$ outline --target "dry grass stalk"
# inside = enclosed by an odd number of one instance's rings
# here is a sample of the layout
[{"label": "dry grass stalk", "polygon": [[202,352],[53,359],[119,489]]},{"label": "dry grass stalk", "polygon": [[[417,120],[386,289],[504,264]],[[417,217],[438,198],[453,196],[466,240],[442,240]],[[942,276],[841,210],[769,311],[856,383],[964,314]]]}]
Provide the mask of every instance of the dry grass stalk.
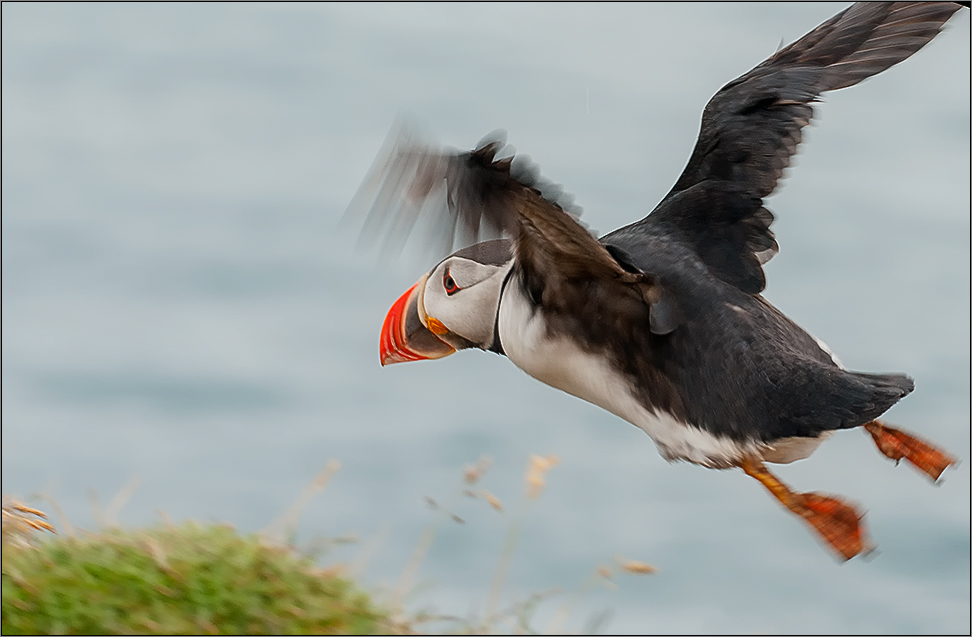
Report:
[{"label": "dry grass stalk", "polygon": [[137,476],[129,480],[118,492],[112,499],[104,511],[103,516],[104,527],[118,527],[117,516],[141,484],[142,479]]},{"label": "dry grass stalk", "polygon": [[502,512],[503,510],[503,506],[500,500],[488,490],[482,488],[481,493],[482,497],[497,511]]},{"label": "dry grass stalk", "polygon": [[293,504],[278,518],[271,523],[262,533],[265,538],[276,542],[285,543],[289,535],[293,534],[300,516],[304,510],[316,494],[323,490],[340,469],[341,463],[336,460],[330,460],[325,467],[304,490]]},{"label": "dry grass stalk", "polygon": [[468,465],[464,468],[464,480],[467,485],[474,485],[479,481],[492,464],[492,458],[486,455],[482,455],[474,464]]},{"label": "dry grass stalk", "polygon": [[403,572],[393,598],[392,607],[397,612],[401,612],[405,596],[413,589],[415,580],[420,567],[426,556],[429,550],[436,533],[436,529],[431,527],[423,530],[422,534]]},{"label": "dry grass stalk", "polygon": [[556,455],[542,456],[531,454],[525,471],[526,498],[519,514],[510,525],[504,545],[492,583],[486,609],[486,617],[494,616],[498,607],[502,590],[515,549],[519,534],[526,502],[537,499],[545,487],[545,474],[560,462]]},{"label": "dry grass stalk", "polygon": [[2,542],[4,546],[33,547],[33,536],[36,531],[48,531],[56,534],[55,528],[46,521],[46,514],[19,501],[5,496],[2,502]]},{"label": "dry grass stalk", "polygon": [[623,570],[628,573],[638,575],[645,575],[657,573],[657,568],[647,563],[640,561],[619,559],[618,562]]},{"label": "dry grass stalk", "polygon": [[564,634],[564,629],[570,616],[579,603],[581,599],[599,585],[612,590],[616,590],[620,587],[612,580],[615,573],[614,566],[600,565],[594,571],[581,588],[573,593],[566,602],[561,605],[544,634]]},{"label": "dry grass stalk", "polygon": [[[442,522],[441,518],[438,522],[423,530],[418,542],[407,563],[392,597],[392,607],[395,612],[402,613],[404,599],[414,587],[418,572],[430,548],[432,542]],[[463,483],[467,485],[474,485],[481,479],[492,463],[490,456],[482,455],[475,463],[466,466],[463,471]],[[434,510],[442,511],[450,519],[459,524],[465,524],[465,520],[442,505],[432,497],[425,496],[425,500],[428,506]],[[477,497],[477,493],[468,489],[461,489],[460,494],[469,497]]]},{"label": "dry grass stalk", "polygon": [[525,480],[527,487],[527,497],[530,499],[536,499],[542,492],[545,487],[545,475],[548,471],[559,463],[558,457],[554,455],[543,457],[535,454],[531,454],[525,476]]},{"label": "dry grass stalk", "polygon": [[37,496],[48,503],[59,521],[58,525],[64,535],[70,538],[76,538],[76,533],[75,529],[56,500],[51,494],[46,493],[42,493]]},{"label": "dry grass stalk", "polygon": [[379,532],[374,535],[371,539],[364,543],[357,556],[348,567],[348,573],[351,578],[357,580],[364,576],[369,564],[382,546],[387,543],[388,538],[391,533],[391,525],[385,522]]}]

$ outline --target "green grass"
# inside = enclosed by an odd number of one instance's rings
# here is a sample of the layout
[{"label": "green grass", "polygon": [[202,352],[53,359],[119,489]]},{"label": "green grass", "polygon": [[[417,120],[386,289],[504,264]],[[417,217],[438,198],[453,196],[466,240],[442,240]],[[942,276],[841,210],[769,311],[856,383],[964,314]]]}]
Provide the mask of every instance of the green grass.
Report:
[{"label": "green grass", "polygon": [[[558,463],[556,457],[531,455],[524,478],[525,493],[509,520],[507,536],[494,571],[484,615],[465,618],[405,611],[405,598],[413,593],[419,571],[437,531],[445,524],[465,522],[453,512],[453,504],[477,501],[505,516],[502,502],[479,484],[491,462],[486,456],[464,469],[460,486],[444,506],[428,497],[435,519],[422,533],[395,589],[384,592],[381,605],[341,574],[340,568],[321,569],[314,559],[284,540],[293,537],[301,512],[339,470],[339,463],[330,461],[285,512],[260,534],[241,535],[227,525],[167,524],[146,529],[122,530],[116,527],[116,515],[137,486],[135,480],[123,488],[104,511],[95,503],[95,512],[102,532],[76,532],[52,499],[47,500],[59,514],[62,535],[58,535],[44,513],[12,498],[3,497],[2,634],[412,634],[419,625],[426,631],[454,634],[532,634],[536,608],[563,592],[555,589],[519,602],[503,602],[503,591],[526,513],[545,488],[547,472]],[[619,558],[597,567],[578,590],[561,603],[546,632],[561,634],[581,598],[598,587],[617,588],[614,577],[624,573],[643,575],[655,572],[647,563]],[[596,632],[607,618],[604,613],[591,617],[584,632]]]},{"label": "green grass", "polygon": [[110,530],[77,538],[60,538],[31,545],[4,542],[2,589],[2,634],[312,634],[369,634],[396,631],[389,618],[371,599],[339,574],[316,567],[313,560],[256,535],[242,536],[229,527],[188,524],[133,531]]}]

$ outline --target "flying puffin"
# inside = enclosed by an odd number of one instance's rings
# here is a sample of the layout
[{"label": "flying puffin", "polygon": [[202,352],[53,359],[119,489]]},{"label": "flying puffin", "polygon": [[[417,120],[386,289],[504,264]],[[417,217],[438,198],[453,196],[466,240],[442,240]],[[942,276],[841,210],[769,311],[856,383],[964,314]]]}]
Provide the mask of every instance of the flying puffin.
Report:
[{"label": "flying puffin", "polygon": [[787,463],[807,457],[836,430],[863,427],[886,457],[907,460],[934,480],[957,459],[912,435],[875,420],[914,388],[907,375],[847,371],[829,349],[765,300],[763,265],[779,251],[763,200],[774,191],[814,113],[812,105],[823,92],[849,87],[909,57],[934,38],[960,5],[946,2],[859,3],[851,6],[718,91],[705,108],[695,149],[673,188],[647,217],[597,239],[578,220],[571,200],[493,135],[469,153],[442,149],[401,131],[358,193],[371,203],[362,236],[381,234],[393,241],[403,241],[420,217],[428,214],[450,250],[458,243],[464,246],[437,264],[391,306],[381,330],[381,364],[441,358],[461,349],[476,348],[502,354],[535,379],[599,406],[647,432],[667,461],[683,460],[716,469],[740,468],[763,484],[784,506],[805,520],[845,560],[870,548],[859,509],[835,496],[794,492],[769,472],[764,463]]}]

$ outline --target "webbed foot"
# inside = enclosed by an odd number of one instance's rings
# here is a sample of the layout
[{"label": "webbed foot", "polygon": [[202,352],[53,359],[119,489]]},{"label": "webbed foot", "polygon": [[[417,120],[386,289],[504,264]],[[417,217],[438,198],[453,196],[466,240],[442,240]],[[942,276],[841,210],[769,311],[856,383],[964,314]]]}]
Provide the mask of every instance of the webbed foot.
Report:
[{"label": "webbed foot", "polygon": [[890,427],[876,420],[862,425],[871,436],[879,450],[886,456],[892,460],[899,461],[903,458],[930,477],[936,482],[946,468],[957,463],[957,458],[918,438],[904,431]]},{"label": "webbed foot", "polygon": [[854,507],[838,498],[813,492],[807,493],[795,493],[765,468],[761,461],[753,459],[746,459],[739,465],[746,473],[759,481],[787,508],[804,519],[826,542],[840,557],[846,560],[873,548],[866,535],[862,521],[863,515]]}]

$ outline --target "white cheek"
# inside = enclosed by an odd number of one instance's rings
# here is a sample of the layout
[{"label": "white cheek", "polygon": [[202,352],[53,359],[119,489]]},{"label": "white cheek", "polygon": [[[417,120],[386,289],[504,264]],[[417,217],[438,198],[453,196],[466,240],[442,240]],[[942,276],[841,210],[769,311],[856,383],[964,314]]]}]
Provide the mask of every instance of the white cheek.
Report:
[{"label": "white cheek", "polygon": [[479,345],[485,346],[492,342],[500,287],[508,267],[494,270],[493,274],[484,280],[472,286],[461,290],[451,296],[447,295],[442,285],[440,272],[434,273],[427,285],[425,295],[425,308],[428,315],[438,319],[453,333]]},{"label": "white cheek", "polygon": [[445,292],[440,282],[441,278],[433,274],[434,278],[430,277],[426,287],[423,299],[424,303],[424,308],[427,316],[432,317],[440,321],[451,329],[450,317],[452,313],[451,299]]}]

